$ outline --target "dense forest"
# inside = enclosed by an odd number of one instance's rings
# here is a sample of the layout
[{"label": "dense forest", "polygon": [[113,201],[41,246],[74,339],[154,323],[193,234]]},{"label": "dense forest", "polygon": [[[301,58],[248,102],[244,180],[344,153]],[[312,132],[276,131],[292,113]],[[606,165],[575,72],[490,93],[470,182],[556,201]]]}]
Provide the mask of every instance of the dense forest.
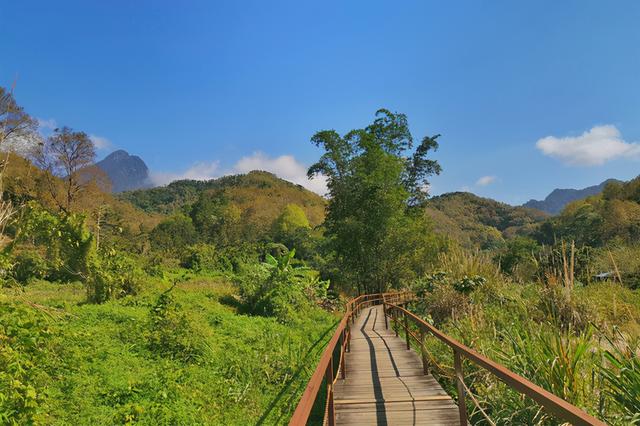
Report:
[{"label": "dense forest", "polygon": [[[39,134],[35,120],[18,105],[11,92],[0,87],[1,200],[0,205],[0,422],[13,424],[286,424],[348,298],[359,294],[407,288],[419,295],[412,309],[440,329],[564,399],[611,424],[640,424],[640,245],[640,179],[607,185],[603,193],[569,204],[557,217],[460,192],[430,198],[428,191],[430,177],[444,172],[435,158],[439,134],[414,141],[405,115],[380,109],[369,126],[341,135],[331,129],[317,132],[310,141],[324,153],[309,169],[309,177],[325,176],[330,194],[325,198],[263,171],[205,181],[176,181],[164,187],[111,194],[108,179],[95,166],[95,146],[84,132],[61,126],[46,137]],[[497,424],[560,424],[536,405],[469,364],[469,387]],[[454,394],[452,354],[432,340],[428,347],[442,385]],[[485,425],[483,415],[471,410],[472,423]]]}]

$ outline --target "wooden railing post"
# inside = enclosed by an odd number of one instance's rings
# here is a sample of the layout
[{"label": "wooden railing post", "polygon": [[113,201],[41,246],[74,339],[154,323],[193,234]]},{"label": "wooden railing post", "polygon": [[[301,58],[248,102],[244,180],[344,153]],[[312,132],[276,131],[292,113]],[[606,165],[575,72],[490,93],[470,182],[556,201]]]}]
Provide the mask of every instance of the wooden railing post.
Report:
[{"label": "wooden railing post", "polygon": [[454,349],[454,365],[455,369],[457,390],[458,400],[458,405],[460,420],[460,425],[468,425],[467,414],[465,396],[464,379],[462,365],[462,359],[459,352]]},{"label": "wooden railing post", "polygon": [[411,349],[410,348],[410,337],[408,323],[408,318],[406,314],[406,313],[403,314],[404,320],[404,326],[405,330],[406,342],[407,350]]},{"label": "wooden railing post", "polygon": [[341,374],[341,379],[345,379],[346,377],[346,340],[345,342],[346,329],[343,329],[340,340],[340,354],[341,352],[340,360],[340,364],[339,366]]},{"label": "wooden railing post", "polygon": [[394,328],[396,337],[400,336],[399,335],[398,324],[398,313],[396,309],[394,309]]},{"label": "wooden railing post", "polygon": [[332,356],[326,371],[325,376],[326,384],[328,393],[327,410],[327,415],[328,417],[327,422],[329,426],[335,426],[335,409],[334,405],[333,382],[334,377],[333,370],[333,356]]},{"label": "wooden railing post", "polygon": [[383,300],[383,307],[385,323],[385,329],[389,330],[388,329],[388,324],[387,309],[386,304]]},{"label": "wooden railing post", "polygon": [[420,340],[421,352],[421,356],[423,367],[423,374],[427,375],[428,373],[428,364],[426,354],[425,342],[426,334],[423,328],[421,326],[420,328]]}]

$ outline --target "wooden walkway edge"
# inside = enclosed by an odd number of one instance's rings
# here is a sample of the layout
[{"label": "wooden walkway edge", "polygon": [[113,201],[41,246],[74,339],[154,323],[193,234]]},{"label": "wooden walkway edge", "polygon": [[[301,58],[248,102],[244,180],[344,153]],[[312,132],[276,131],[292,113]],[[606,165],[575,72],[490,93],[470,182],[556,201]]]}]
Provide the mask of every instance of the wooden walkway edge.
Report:
[{"label": "wooden walkway edge", "polygon": [[430,374],[424,374],[421,358],[413,350],[408,349],[404,340],[396,336],[391,327],[386,329],[383,306],[377,305],[364,309],[351,328],[350,350],[345,355],[345,364],[346,378],[337,380],[334,386],[335,419],[337,425],[461,425],[458,408],[453,400]]}]

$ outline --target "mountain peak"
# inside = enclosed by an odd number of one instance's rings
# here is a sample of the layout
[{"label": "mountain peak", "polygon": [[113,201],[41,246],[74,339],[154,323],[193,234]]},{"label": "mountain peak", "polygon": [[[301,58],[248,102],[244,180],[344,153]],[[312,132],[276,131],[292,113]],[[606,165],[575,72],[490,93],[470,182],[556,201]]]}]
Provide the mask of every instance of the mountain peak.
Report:
[{"label": "mountain peak", "polygon": [[111,181],[113,192],[120,192],[148,187],[150,186],[149,179],[149,169],[143,160],[139,156],[131,155],[126,151],[121,149],[113,152],[100,161],[95,164],[106,173]]}]

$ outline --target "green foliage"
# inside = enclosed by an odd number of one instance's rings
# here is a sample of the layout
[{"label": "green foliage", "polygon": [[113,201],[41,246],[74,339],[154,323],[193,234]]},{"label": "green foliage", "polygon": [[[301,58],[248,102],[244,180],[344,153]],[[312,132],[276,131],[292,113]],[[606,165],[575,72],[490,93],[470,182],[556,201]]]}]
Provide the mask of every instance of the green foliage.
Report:
[{"label": "green foliage", "polygon": [[563,399],[575,405],[585,406],[592,395],[589,391],[588,383],[584,380],[591,375],[589,370],[595,367],[594,361],[588,358],[593,358],[591,332],[587,331],[576,335],[570,331],[566,333],[559,333],[555,330],[550,330],[543,327],[535,327],[531,330],[524,328],[515,330],[511,333],[505,333],[507,340],[507,349],[500,353],[502,360],[515,372],[525,377]]},{"label": "green foliage", "polygon": [[[207,279],[198,279],[180,284],[170,294],[173,302],[161,309],[168,313],[157,317],[153,307],[160,307],[160,291],[154,286],[135,296],[99,304],[83,304],[78,285],[34,283],[19,294],[3,289],[0,299],[0,424],[122,424],[126,422],[150,425],[222,424],[229,425],[257,424],[262,417],[264,424],[279,424],[288,421],[311,373],[310,365],[315,365],[335,325],[335,317],[311,306],[293,327],[282,325],[275,318],[241,315],[228,303],[236,290],[229,283]],[[158,321],[158,341],[165,337],[175,352],[165,352],[163,347],[150,348],[150,337],[156,317]],[[172,336],[174,326],[185,316],[189,332]],[[185,356],[184,347],[203,349],[201,356]],[[24,299],[40,304],[38,309],[25,306]],[[175,345],[172,339],[186,339],[190,337],[194,340]],[[165,290],[166,284],[157,284]]]},{"label": "green foliage", "polygon": [[45,350],[46,342],[50,337],[49,327],[41,314],[32,312],[25,309],[5,303],[0,303],[0,423],[9,425],[28,424],[38,424],[39,414],[42,410],[43,396],[42,390],[37,389],[37,381],[43,374],[38,368],[47,355]]},{"label": "green foliage", "polygon": [[236,205],[229,202],[222,192],[203,192],[196,203],[191,208],[190,216],[197,231],[202,241],[214,243],[218,245],[230,245],[240,240],[240,227],[241,211]]},{"label": "green foliage", "polygon": [[[427,177],[440,172],[440,165],[435,161],[427,158],[428,152],[437,149],[437,136],[427,137],[412,151],[413,139],[410,133],[406,116],[385,110],[379,110],[373,123],[364,129],[353,130],[342,136],[333,131],[321,131],[312,136],[312,143],[324,149],[324,155],[307,171],[310,177],[322,174],[327,177],[330,197],[325,224],[330,248],[334,253],[333,262],[344,286],[355,286],[359,292],[380,292],[392,285],[396,286],[411,268],[406,259],[412,248],[400,243],[406,235],[401,232],[420,219],[408,211],[412,207],[426,199]],[[429,237],[428,232],[422,236]]]},{"label": "green foliage", "polygon": [[80,214],[66,214],[56,215],[43,208],[35,201],[31,201],[25,206],[18,234],[16,238],[16,243],[25,243],[35,246],[43,247],[46,252],[46,260],[50,267],[46,277],[53,280],[67,281],[82,280],[87,275],[90,261],[93,253],[93,238],[86,226],[85,217]]},{"label": "green foliage", "polygon": [[427,293],[431,293],[435,290],[437,286],[443,285],[446,281],[446,272],[437,272],[432,274],[427,274],[415,280],[412,287],[413,290],[419,298],[423,298]]},{"label": "green foliage", "polygon": [[204,347],[202,337],[194,330],[182,308],[172,295],[170,289],[159,296],[149,315],[149,331],[147,339],[150,350],[155,354],[184,362],[196,362],[204,354]]},{"label": "green foliage", "polygon": [[548,215],[539,211],[522,207],[515,207],[489,199],[480,197],[470,193],[454,192],[431,198],[425,204],[425,214],[432,219],[436,231],[448,236],[467,249],[474,250],[478,248],[488,250],[501,249],[507,241],[518,236],[526,237],[535,234],[537,227]]},{"label": "green foliage", "polygon": [[524,237],[517,237],[508,241],[505,248],[499,252],[496,259],[499,264],[502,271],[520,279],[525,280],[533,278],[537,271],[537,265],[535,259],[536,254],[540,251],[540,247],[536,241],[530,238]]},{"label": "green foliage", "polygon": [[49,266],[46,261],[42,258],[42,253],[31,250],[25,250],[15,255],[11,269],[11,277],[20,284],[27,284],[36,279],[41,279],[47,276],[49,270]]},{"label": "green foliage", "polygon": [[[136,191],[120,194],[119,197],[148,212],[157,212],[168,214],[189,211],[204,197],[206,203],[221,198],[240,213],[238,228],[243,242],[255,242],[267,237],[272,233],[272,225],[288,204],[296,204],[302,208],[312,227],[320,225],[324,218],[325,202],[323,198],[299,185],[281,179],[270,173],[259,171],[253,171],[248,174],[228,176],[208,181],[176,181],[164,187]],[[211,206],[202,205],[204,212]],[[208,222],[208,217],[202,216],[203,222]]]},{"label": "green foliage", "polygon": [[453,284],[453,288],[460,293],[465,294],[469,294],[477,288],[485,284],[486,283],[486,279],[480,276],[476,276],[470,277],[465,276],[461,280],[457,281]]},{"label": "green foliage", "polygon": [[184,248],[195,243],[197,239],[197,233],[192,221],[188,216],[180,215],[177,215],[165,220],[156,226],[151,232],[149,236],[150,243],[154,249],[178,255]]},{"label": "green foliage", "polygon": [[559,216],[550,220],[546,226],[541,229],[538,237],[542,242],[551,243],[555,238],[574,239],[579,246],[583,244],[598,247],[615,240],[631,243],[637,240],[640,236],[640,178],[636,178],[625,183],[612,182],[607,185],[602,194],[568,204]]},{"label": "green foliage", "polygon": [[298,264],[294,258],[296,250],[292,250],[278,257],[267,254],[265,261],[262,265],[257,265],[248,273],[238,279],[240,294],[245,304],[251,312],[258,315],[275,317],[281,322],[285,323],[290,322],[299,317],[300,313],[309,308],[311,302],[325,297],[329,282],[320,280],[317,272]]},{"label": "green foliage", "polygon": [[632,424],[640,424],[640,360],[638,353],[640,349],[640,345],[637,339],[630,341],[627,337],[618,332],[616,341],[609,340],[611,349],[605,351],[604,356],[610,365],[601,365],[601,373],[604,378],[606,386],[605,392],[614,402],[624,414],[624,419]]},{"label": "green foliage", "polygon": [[94,261],[86,284],[88,300],[94,303],[102,303],[110,299],[123,297],[129,295],[135,295],[140,291],[144,274],[137,260],[113,249],[111,249],[97,257]]},{"label": "green foliage", "polygon": [[276,238],[286,238],[286,236],[291,234],[301,228],[310,228],[309,222],[303,209],[296,204],[287,204],[280,215],[274,222],[273,226],[274,230],[274,234]]},{"label": "green foliage", "polygon": [[190,269],[197,272],[229,272],[233,271],[233,264],[223,253],[214,246],[210,244],[197,244],[186,248],[182,258],[181,265],[186,268]]}]

